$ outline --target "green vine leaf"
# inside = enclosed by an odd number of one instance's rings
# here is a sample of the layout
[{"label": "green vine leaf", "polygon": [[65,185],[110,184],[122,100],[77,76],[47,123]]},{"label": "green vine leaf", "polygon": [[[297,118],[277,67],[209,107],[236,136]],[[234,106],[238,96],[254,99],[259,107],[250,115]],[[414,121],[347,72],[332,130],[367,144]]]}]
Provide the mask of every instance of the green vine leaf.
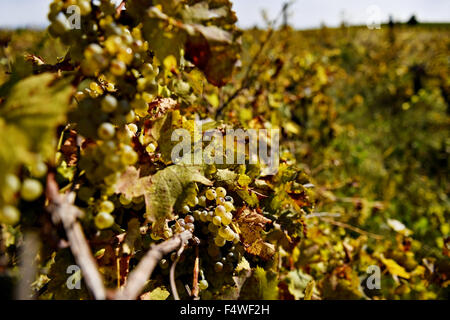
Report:
[{"label": "green vine leaf", "polygon": [[46,158],[51,155],[55,142],[55,132],[56,126],[63,123],[66,118],[66,112],[70,104],[70,98],[73,92],[73,88],[70,84],[70,78],[59,79],[57,75],[48,73],[44,73],[39,75],[29,77],[16,83],[12,89],[8,98],[4,104],[0,106],[0,118],[4,119],[8,126],[13,126],[19,129],[26,137],[30,151],[40,153]]},{"label": "green vine leaf", "polygon": [[140,296],[140,299],[143,300],[165,300],[170,296],[170,292],[165,289],[165,288],[158,287],[153,290],[145,293]]},{"label": "green vine leaf", "polygon": [[194,167],[178,165],[173,165],[159,171],[155,175],[151,176],[151,184],[149,190],[144,194],[145,198],[147,211],[146,213],[147,219],[153,223],[153,231],[158,234],[162,233],[166,224],[166,220],[174,219],[173,210],[175,205],[179,198],[179,197],[183,196],[185,189],[193,182],[197,182],[206,185],[212,185],[212,182],[206,178]]},{"label": "green vine leaf", "polygon": [[[259,201],[257,195],[249,189],[245,188],[250,182],[249,177],[244,174],[238,174],[233,171],[229,169],[218,169],[215,174],[215,178],[218,182],[226,185],[231,190],[236,192],[241,198],[243,200],[249,205],[253,207],[257,205]],[[245,184],[244,188],[241,184]]]},{"label": "green vine leaf", "polygon": [[278,281],[276,273],[266,270],[258,266],[254,269],[253,273],[249,279],[245,283],[242,289],[240,298],[247,300],[274,300],[278,299]]},{"label": "green vine leaf", "polygon": [[313,280],[311,276],[305,273],[304,273],[300,270],[294,270],[290,272],[289,272],[286,278],[286,282],[288,283],[288,287],[289,291],[297,300],[300,299],[305,298],[305,292],[308,287],[308,284]]}]

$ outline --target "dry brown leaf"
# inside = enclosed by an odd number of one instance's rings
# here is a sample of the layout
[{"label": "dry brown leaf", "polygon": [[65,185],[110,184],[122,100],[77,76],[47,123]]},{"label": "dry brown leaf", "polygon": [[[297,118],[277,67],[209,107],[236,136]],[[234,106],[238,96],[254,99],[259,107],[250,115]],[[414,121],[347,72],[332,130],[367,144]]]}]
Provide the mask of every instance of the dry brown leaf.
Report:
[{"label": "dry brown leaf", "polygon": [[268,260],[272,258],[275,252],[274,245],[263,240],[261,232],[263,231],[266,225],[272,223],[272,221],[261,214],[257,213],[256,210],[252,210],[248,208],[244,208],[238,213],[237,222],[240,232],[240,237],[242,241],[247,252],[251,254],[256,255],[266,260]]},{"label": "dry brown leaf", "polygon": [[64,158],[64,159],[69,167],[75,165],[77,161],[77,154],[78,150],[77,145],[77,134],[74,130],[70,130],[70,136],[66,139],[61,147],[61,152]]},{"label": "dry brown leaf", "polygon": [[155,120],[162,117],[164,115],[169,111],[175,108],[177,104],[177,101],[171,98],[158,98],[149,104],[149,112],[151,116],[150,120]]}]

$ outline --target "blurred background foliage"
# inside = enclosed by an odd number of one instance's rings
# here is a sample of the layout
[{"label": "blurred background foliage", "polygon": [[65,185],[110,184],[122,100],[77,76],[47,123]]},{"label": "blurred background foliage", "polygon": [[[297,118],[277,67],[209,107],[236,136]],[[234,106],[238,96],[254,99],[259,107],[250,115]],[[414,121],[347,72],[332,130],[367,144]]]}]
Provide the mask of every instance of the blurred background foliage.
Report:
[{"label": "blurred background foliage", "polygon": [[[323,298],[355,298],[365,294],[392,299],[413,299],[448,298],[449,270],[449,190],[448,175],[450,146],[449,67],[449,28],[444,26],[385,26],[380,30],[370,30],[364,27],[295,31],[288,27],[275,32],[267,41],[269,31],[249,30],[244,34],[241,78],[236,77],[234,86],[239,87],[253,59],[261,49],[262,43],[268,42],[249,72],[250,84],[226,107],[225,112],[237,115],[244,127],[257,117],[268,119],[283,129],[283,140],[314,182],[317,195],[316,213],[308,219],[308,238],[302,242],[298,258],[294,257],[293,265],[311,274],[320,284]],[[358,277],[364,277],[367,265],[378,264],[383,272],[381,290],[376,293],[358,290]]]}]

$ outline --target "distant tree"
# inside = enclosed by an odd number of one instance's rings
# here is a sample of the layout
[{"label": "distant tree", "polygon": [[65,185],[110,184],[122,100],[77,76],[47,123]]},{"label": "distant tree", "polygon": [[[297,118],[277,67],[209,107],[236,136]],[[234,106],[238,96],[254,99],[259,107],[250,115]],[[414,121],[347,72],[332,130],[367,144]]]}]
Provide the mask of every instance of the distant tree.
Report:
[{"label": "distant tree", "polygon": [[412,15],[410,19],[408,20],[407,24],[410,25],[417,25],[418,23],[418,22],[415,15]]}]

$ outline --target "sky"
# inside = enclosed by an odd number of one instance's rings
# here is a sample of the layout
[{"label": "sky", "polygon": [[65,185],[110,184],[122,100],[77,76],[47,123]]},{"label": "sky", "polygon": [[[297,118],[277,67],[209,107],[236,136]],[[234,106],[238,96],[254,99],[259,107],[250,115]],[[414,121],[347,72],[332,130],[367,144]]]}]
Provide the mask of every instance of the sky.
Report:
[{"label": "sky", "polygon": [[[406,21],[413,13],[417,16],[419,21],[434,22],[450,22],[450,0],[297,0],[291,7],[291,14],[288,22],[295,27],[301,29],[318,27],[323,23],[328,26],[338,26],[343,20],[351,24],[369,24],[377,20],[387,21],[390,14],[395,20]],[[50,0],[0,0],[0,27],[6,27],[11,28],[27,26],[43,27],[47,25],[47,13]],[[263,9],[267,12],[267,16],[272,19],[279,13],[282,6],[287,0],[232,0],[234,9],[239,19],[239,26],[244,28],[256,25],[263,27],[265,23],[261,13]]]}]

